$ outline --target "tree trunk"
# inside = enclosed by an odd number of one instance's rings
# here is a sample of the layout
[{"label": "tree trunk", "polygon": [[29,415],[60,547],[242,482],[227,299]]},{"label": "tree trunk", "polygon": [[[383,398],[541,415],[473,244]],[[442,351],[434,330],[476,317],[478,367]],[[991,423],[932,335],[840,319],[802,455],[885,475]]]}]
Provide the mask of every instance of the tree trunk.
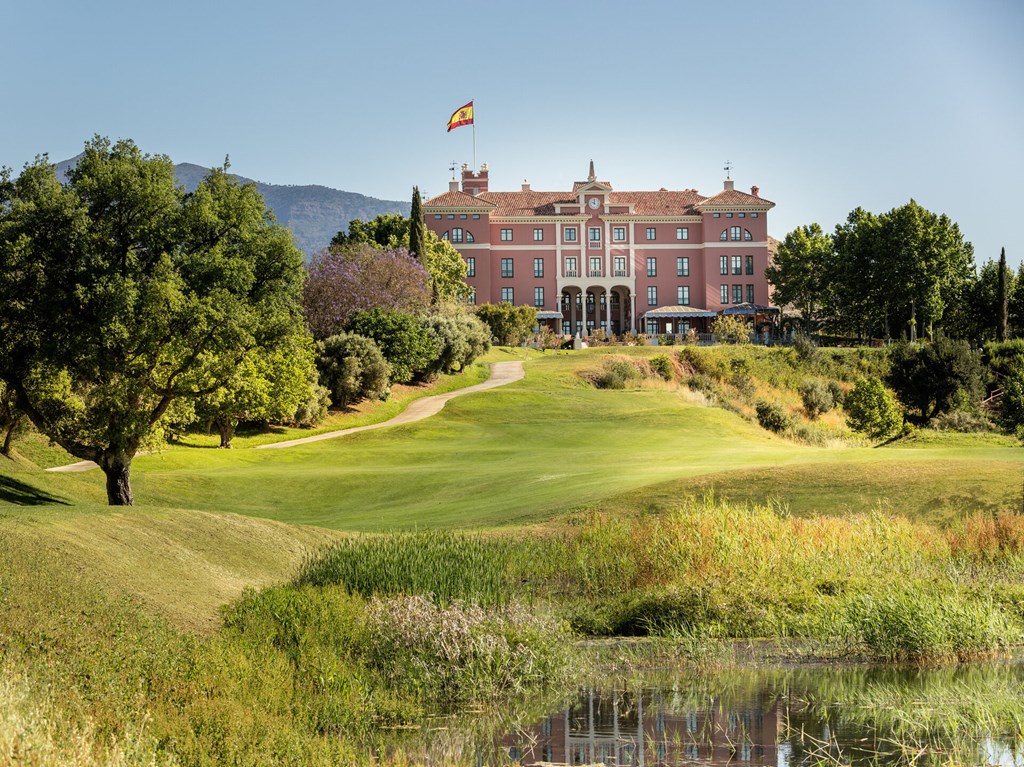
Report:
[{"label": "tree trunk", "polygon": [[106,487],[109,506],[132,506],[134,501],[130,485],[130,472],[132,456],[124,452],[109,452],[105,451],[98,462],[106,477]]},{"label": "tree trunk", "polygon": [[0,447],[0,454],[6,456],[10,456],[10,451],[14,433],[18,425],[18,420],[14,419],[7,427],[6,432],[2,447]]},{"label": "tree trunk", "polygon": [[230,419],[218,419],[214,421],[220,436],[220,448],[225,449],[230,449],[235,427]]}]

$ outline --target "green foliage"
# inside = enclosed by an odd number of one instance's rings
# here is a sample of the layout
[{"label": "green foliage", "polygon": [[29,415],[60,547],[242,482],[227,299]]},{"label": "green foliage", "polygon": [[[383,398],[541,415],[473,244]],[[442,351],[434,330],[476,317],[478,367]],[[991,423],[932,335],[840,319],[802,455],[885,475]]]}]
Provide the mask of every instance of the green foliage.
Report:
[{"label": "green foliage", "polygon": [[915,586],[884,594],[862,595],[850,601],[847,611],[851,634],[874,656],[890,660],[965,659],[1004,648],[1019,640],[1021,634],[999,607],[990,602],[956,592],[936,594],[934,589]]},{"label": "green foliage", "polygon": [[421,197],[418,186],[414,186],[413,190],[409,222],[409,252],[419,259],[427,251],[426,236],[426,229],[423,217]]},{"label": "green foliage", "polygon": [[858,382],[847,396],[844,405],[848,422],[853,429],[863,433],[874,439],[881,439],[892,435],[900,428],[902,421],[899,408],[892,394],[878,378],[865,378]]},{"label": "green foliage", "polygon": [[802,226],[787,234],[783,241],[779,243],[777,251],[766,270],[766,277],[773,287],[773,301],[780,305],[790,305],[797,309],[809,327],[816,327],[820,321],[821,302],[828,282],[827,269],[833,249],[832,239],[816,223],[809,226]]},{"label": "green foliage", "polygon": [[409,248],[409,219],[399,213],[389,213],[379,215],[369,221],[354,219],[349,222],[348,232],[339,232],[331,239],[330,248],[342,247],[355,244],[367,244],[384,249]]},{"label": "green foliage", "polygon": [[819,379],[807,379],[800,385],[798,392],[802,400],[805,412],[809,418],[813,420],[819,415],[831,411],[835,405],[832,389]]},{"label": "green foliage", "polygon": [[506,346],[515,346],[520,344],[532,334],[537,323],[535,307],[525,306],[516,306],[506,303],[500,304],[484,304],[477,307],[476,316],[490,328],[492,339],[496,344]]},{"label": "green foliage", "polygon": [[673,367],[671,361],[668,356],[663,354],[654,356],[650,360],[651,369],[667,381],[671,381],[674,375]]},{"label": "green foliage", "polygon": [[750,344],[750,336],[745,319],[739,315],[719,315],[712,321],[712,331],[720,343],[729,344]]},{"label": "green foliage", "polygon": [[312,427],[318,425],[326,418],[331,401],[329,392],[326,387],[315,383],[310,389],[308,397],[298,405],[292,418],[292,423],[299,427]]},{"label": "green foliage", "polygon": [[176,187],[173,165],[166,156],[144,156],[131,141],[110,142],[98,137],[88,143],[65,187],[44,157],[27,166],[0,200],[0,376],[17,390],[19,404],[37,428],[78,458],[97,461],[106,474],[109,503],[132,504],[129,476],[131,460],[142,447],[161,436],[170,405],[177,399],[192,399],[228,381],[248,352],[259,347],[271,353],[301,328],[302,257],[286,230],[273,224],[254,185],[238,186],[223,169],[215,170],[188,196]]},{"label": "green foliage", "polygon": [[963,433],[979,433],[992,431],[993,425],[985,415],[981,413],[959,410],[955,410],[940,415],[928,421],[928,428],[940,431],[951,431]]},{"label": "green foliage", "polygon": [[979,355],[971,349],[966,341],[959,341],[940,335],[933,342],[921,345],[902,343],[895,346],[891,353],[892,365],[887,381],[906,408],[916,408],[924,420],[955,409],[962,400],[972,405],[980,400],[983,389],[982,380],[983,372]]},{"label": "green foliage", "polygon": [[458,310],[447,313],[437,313],[426,316],[424,324],[436,341],[439,350],[435,357],[426,367],[423,373],[424,377],[429,379],[439,374],[449,374],[463,371],[479,357],[490,349],[490,335],[489,328],[475,316]]},{"label": "green foliage", "polygon": [[999,421],[1001,426],[1008,431],[1024,438],[1024,360],[1011,368],[1009,374],[1003,379],[1003,394],[1000,400]]},{"label": "green foliage", "polygon": [[405,383],[410,381],[421,371],[425,370],[436,357],[439,351],[439,343],[428,331],[420,319],[411,315],[374,309],[370,311],[357,311],[350,317],[346,329],[351,332],[372,339],[378,346],[391,367],[391,382],[396,383]]},{"label": "green foliage", "polygon": [[792,419],[781,405],[764,400],[760,400],[755,404],[758,423],[763,428],[780,434],[792,425]]},{"label": "green foliage", "polygon": [[471,289],[465,282],[467,274],[467,264],[450,242],[441,239],[431,230],[426,230],[425,253],[423,264],[430,276],[430,283],[435,304],[442,303],[463,303],[471,293]]},{"label": "green foliage", "polygon": [[431,595],[439,605],[448,605],[458,600],[483,605],[505,605],[514,597],[508,567],[518,549],[505,539],[488,539],[466,534],[431,531],[345,539],[305,562],[295,580],[297,586],[308,584],[316,586],[342,585],[350,592],[364,596]]},{"label": "green foliage", "polygon": [[390,392],[391,368],[375,341],[370,338],[353,333],[342,332],[317,343],[317,364],[321,384],[328,390],[333,404],[344,407],[368,398],[383,400],[388,398]]}]

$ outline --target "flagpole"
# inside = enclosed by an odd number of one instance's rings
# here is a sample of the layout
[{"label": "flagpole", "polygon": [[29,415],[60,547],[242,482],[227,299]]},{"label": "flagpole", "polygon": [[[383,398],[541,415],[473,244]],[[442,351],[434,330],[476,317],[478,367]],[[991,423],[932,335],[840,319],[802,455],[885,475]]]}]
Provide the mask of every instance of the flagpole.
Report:
[{"label": "flagpole", "polygon": [[477,170],[476,151],[475,120],[475,99],[472,103],[474,104],[473,115],[473,121],[472,125],[473,129],[473,166],[474,174]]}]

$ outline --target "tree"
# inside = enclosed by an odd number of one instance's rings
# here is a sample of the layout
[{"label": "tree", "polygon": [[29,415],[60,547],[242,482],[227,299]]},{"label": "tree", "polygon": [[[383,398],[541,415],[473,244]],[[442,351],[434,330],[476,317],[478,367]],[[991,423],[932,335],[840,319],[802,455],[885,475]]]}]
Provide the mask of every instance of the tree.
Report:
[{"label": "tree", "polygon": [[302,256],[287,231],[275,225],[254,185],[238,186],[223,169],[214,170],[191,195],[176,187],[173,163],[165,156],[144,156],[130,140],[91,139],[64,187],[45,156],[26,166],[16,181],[4,184],[0,206],[0,376],[15,391],[18,406],[41,432],[78,458],[95,461],[105,473],[108,501],[113,505],[133,504],[130,477],[131,460],[144,445],[155,444],[171,404],[212,392],[225,383],[252,349],[272,350],[301,327]]},{"label": "tree", "polygon": [[498,345],[514,346],[518,345],[531,335],[537,323],[536,316],[536,309],[528,306],[516,306],[506,303],[500,304],[483,304],[477,307],[476,316],[489,327],[492,338]]},{"label": "tree", "polygon": [[874,439],[882,439],[891,435],[899,429],[901,424],[900,410],[891,392],[876,378],[866,378],[858,381],[846,398],[844,405],[848,422],[852,428]]},{"label": "tree", "polygon": [[425,320],[425,325],[437,340],[439,350],[435,358],[427,366],[424,372],[428,379],[440,373],[448,374],[462,371],[478,357],[490,349],[490,329],[475,316],[458,311],[448,314],[431,314]]},{"label": "tree", "polygon": [[318,381],[312,339],[303,332],[272,350],[257,347],[247,353],[227,380],[215,390],[199,397],[194,403],[195,419],[213,425],[219,430],[221,448],[230,448],[235,431],[241,421],[256,421],[278,423],[293,423],[297,410],[313,396],[312,390]]},{"label": "tree", "polygon": [[[1001,261],[989,260],[982,264],[968,300],[970,307],[970,312],[964,320],[966,335],[973,338],[999,340],[1000,332],[1005,336],[1008,332],[1009,322],[1010,298],[1016,290],[1017,275],[1005,267]],[[1008,325],[1000,329],[1004,319]],[[1005,297],[1005,301],[999,296],[1002,292]]]},{"label": "tree", "polygon": [[429,306],[431,295],[426,268],[401,247],[381,249],[364,243],[332,248],[317,255],[310,265],[303,296],[303,302],[308,325],[315,337],[322,339],[341,332],[354,312],[378,309],[416,314]]},{"label": "tree", "polygon": [[374,340],[391,366],[391,382],[408,383],[421,371],[425,370],[438,353],[438,341],[428,332],[420,318],[396,311],[385,311],[374,309],[369,311],[357,311],[350,317],[346,330]]},{"label": "tree", "polygon": [[386,249],[409,248],[409,220],[400,214],[392,213],[379,215],[368,222],[356,218],[349,222],[348,232],[339,232],[332,238],[329,247],[333,248],[356,244],[364,244]]},{"label": "tree", "polygon": [[14,437],[25,425],[25,415],[18,410],[16,403],[16,395],[13,389],[0,380],[0,434],[2,434],[2,444],[0,444],[0,455],[10,456],[11,447]]},{"label": "tree", "polygon": [[818,223],[802,226],[789,233],[779,245],[776,254],[766,270],[766,277],[773,287],[772,301],[780,305],[789,305],[798,310],[809,327],[816,327],[820,321],[820,308],[825,286],[826,270],[833,248],[831,236],[824,234]]},{"label": "tree", "polygon": [[735,344],[741,345],[750,343],[750,332],[747,327],[745,320],[740,315],[719,315],[712,321],[712,331],[720,343]]},{"label": "tree", "polygon": [[1003,394],[1000,400],[999,422],[1008,431],[1024,439],[1024,363],[1016,361],[1011,367],[1003,382]]},{"label": "tree", "polygon": [[1008,281],[1011,276],[1008,272],[1006,260],[1005,246],[1001,250],[998,271],[998,283],[996,301],[998,315],[996,327],[996,341],[1006,341],[1008,327],[1009,291]]},{"label": "tree", "polygon": [[461,303],[470,295],[471,289],[465,282],[468,266],[457,250],[446,240],[440,240],[433,231],[426,231],[426,249],[423,264],[429,274],[429,279],[434,303]]},{"label": "tree", "polygon": [[333,404],[344,407],[367,398],[386,400],[390,392],[391,367],[373,339],[353,333],[342,332],[317,343],[317,364],[321,382],[329,391]]},{"label": "tree", "polygon": [[426,234],[427,230],[423,218],[421,198],[418,186],[414,186],[409,223],[409,250],[414,257],[422,260],[426,250],[427,243]]},{"label": "tree", "polygon": [[1024,337],[1024,261],[1019,266],[1015,278],[1012,282],[1008,297],[1008,318],[1010,331],[1017,337]]},{"label": "tree", "polygon": [[971,349],[966,341],[951,339],[939,334],[933,342],[924,344],[901,343],[896,345],[891,352],[891,366],[887,381],[905,407],[918,410],[925,420],[957,408],[964,401],[975,402],[980,399],[983,389],[983,371],[979,354]]}]

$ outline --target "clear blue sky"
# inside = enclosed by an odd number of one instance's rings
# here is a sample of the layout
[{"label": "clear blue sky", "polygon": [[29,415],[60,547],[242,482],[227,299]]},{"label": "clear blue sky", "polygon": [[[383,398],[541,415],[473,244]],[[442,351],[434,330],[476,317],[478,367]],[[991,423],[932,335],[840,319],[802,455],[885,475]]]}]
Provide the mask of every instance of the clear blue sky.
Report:
[{"label": "clear blue sky", "polygon": [[1024,257],[1020,195],[1024,175],[1024,3],[1019,0],[895,0],[767,2],[553,0],[510,3],[293,0],[289,2],[190,0],[175,2],[0,0],[1,80],[0,163],[16,169],[43,151],[55,161],[76,155],[91,134],[133,138],[145,151],[169,154],[175,162],[218,164],[229,154],[234,172],[278,185],[317,183],[388,199],[407,199],[414,183],[427,195],[446,190],[451,161],[472,162],[472,128],[444,132],[452,110],[475,98],[478,162],[490,164],[492,190],[516,190],[525,177],[539,190],[567,189],[594,158],[599,176],[621,190],[696,188],[706,195],[721,189],[724,161],[731,160],[738,189],[759,185],[763,196],[776,202],[769,229],[777,238],[799,225],[817,221],[829,231],[857,205],[878,213],[914,199],[958,222],[982,263],[1005,247],[1013,265]]}]

